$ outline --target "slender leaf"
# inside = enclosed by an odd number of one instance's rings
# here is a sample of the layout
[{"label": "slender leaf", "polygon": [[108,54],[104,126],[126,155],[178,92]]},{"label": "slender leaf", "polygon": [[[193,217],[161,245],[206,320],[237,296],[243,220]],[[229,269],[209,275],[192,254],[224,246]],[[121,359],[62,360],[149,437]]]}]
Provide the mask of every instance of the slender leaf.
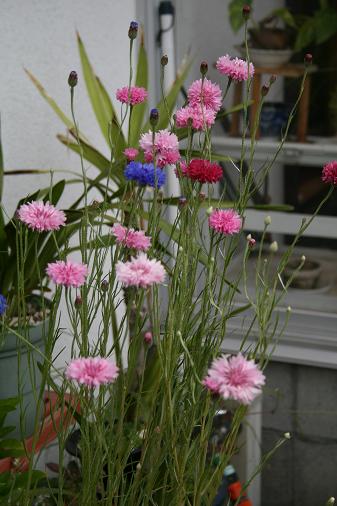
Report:
[{"label": "slender leaf", "polygon": [[[145,112],[147,108],[146,101],[134,107],[132,111],[132,119],[130,131],[130,138],[129,140],[130,146],[134,146],[138,141],[140,134]],[[137,67],[136,78],[135,82],[136,86],[142,87],[146,89],[148,88],[148,65],[147,56],[144,45],[144,40],[142,36],[139,47],[138,60]]]},{"label": "slender leaf", "polygon": [[99,78],[96,76],[97,81],[101,94],[103,104],[107,111],[110,119],[110,134],[112,142],[114,147],[115,153],[115,158],[119,158],[126,146],[126,143],[123,132],[121,128],[120,123],[112,102],[107,92]]},{"label": "slender leaf", "polygon": [[102,85],[98,80],[94,72],[82,41],[79,34],[77,32],[77,38],[79,51],[82,67],[84,78],[91,103],[93,109],[102,132],[109,146],[110,146],[109,133],[109,123],[111,122],[112,118],[111,114],[112,110],[111,102],[107,100],[107,95]]}]

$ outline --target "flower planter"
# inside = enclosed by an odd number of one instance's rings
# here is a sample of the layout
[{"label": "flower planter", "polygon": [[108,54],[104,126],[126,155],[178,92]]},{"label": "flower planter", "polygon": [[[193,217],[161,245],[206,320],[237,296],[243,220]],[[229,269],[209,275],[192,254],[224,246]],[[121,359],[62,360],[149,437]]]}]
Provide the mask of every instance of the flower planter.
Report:
[{"label": "flower planter", "polygon": [[[26,437],[33,433],[35,416],[36,416],[36,401],[37,391],[40,387],[41,383],[41,375],[36,362],[42,362],[42,357],[38,352],[31,349],[13,333],[10,332],[5,334],[3,344],[0,349],[0,398],[16,397],[22,394],[22,407],[24,411],[24,426],[23,435]],[[29,341],[34,347],[42,352],[44,351],[43,326],[47,322],[40,322],[33,326],[29,327]],[[6,425],[11,426],[15,426],[12,437],[21,437],[20,424],[20,408],[7,415],[6,421]],[[42,416],[43,404],[40,411]],[[21,392],[18,391],[20,386]]]}]

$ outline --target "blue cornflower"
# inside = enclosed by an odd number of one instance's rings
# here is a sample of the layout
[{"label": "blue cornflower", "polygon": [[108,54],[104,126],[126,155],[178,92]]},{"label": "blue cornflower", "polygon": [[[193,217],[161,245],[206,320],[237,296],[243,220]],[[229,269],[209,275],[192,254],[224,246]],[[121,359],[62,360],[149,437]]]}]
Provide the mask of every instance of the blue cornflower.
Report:
[{"label": "blue cornflower", "polygon": [[8,307],[7,303],[7,299],[1,293],[0,296],[0,316],[3,316],[5,312],[7,307]]},{"label": "blue cornflower", "polygon": [[131,161],[126,167],[124,172],[125,176],[128,180],[133,180],[141,186],[147,186],[156,187],[156,179],[157,181],[157,187],[159,188],[164,185],[166,179],[166,175],[160,168],[156,168],[156,173],[153,163],[143,164],[139,162]]}]

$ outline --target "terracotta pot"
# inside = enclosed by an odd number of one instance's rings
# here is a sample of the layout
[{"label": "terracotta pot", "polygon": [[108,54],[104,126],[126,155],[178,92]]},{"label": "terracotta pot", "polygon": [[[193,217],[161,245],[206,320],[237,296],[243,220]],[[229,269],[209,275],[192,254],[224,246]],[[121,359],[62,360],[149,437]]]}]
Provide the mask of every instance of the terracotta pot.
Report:
[{"label": "terracotta pot", "polygon": [[253,28],[249,30],[251,44],[253,48],[270,49],[284,49],[289,48],[290,42],[290,37],[289,32],[283,29],[277,28],[260,27],[258,28]]}]

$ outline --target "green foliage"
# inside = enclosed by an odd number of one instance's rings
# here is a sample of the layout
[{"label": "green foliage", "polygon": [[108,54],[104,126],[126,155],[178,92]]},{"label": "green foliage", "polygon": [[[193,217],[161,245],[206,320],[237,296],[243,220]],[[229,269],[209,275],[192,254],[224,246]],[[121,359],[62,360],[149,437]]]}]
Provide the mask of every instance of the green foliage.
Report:
[{"label": "green foliage", "polygon": [[337,14],[336,9],[330,6],[329,6],[327,2],[321,4],[320,10],[315,11],[312,17],[306,17],[299,29],[295,44],[295,49],[300,50],[313,44],[318,45],[324,43],[337,33]]}]

